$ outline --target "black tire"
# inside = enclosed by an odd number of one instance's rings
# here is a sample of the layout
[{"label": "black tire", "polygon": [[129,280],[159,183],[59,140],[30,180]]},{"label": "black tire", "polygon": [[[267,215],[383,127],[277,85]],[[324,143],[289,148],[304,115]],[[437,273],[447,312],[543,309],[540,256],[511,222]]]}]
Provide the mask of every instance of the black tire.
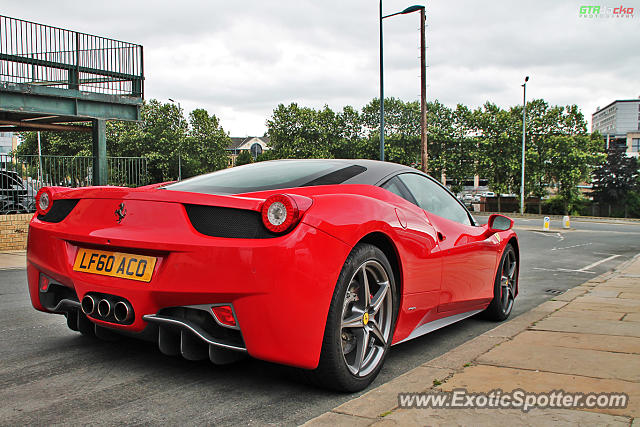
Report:
[{"label": "black tire", "polygon": [[503,321],[507,319],[511,313],[515,300],[516,291],[518,288],[519,262],[513,245],[508,244],[503,253],[498,267],[494,284],[494,297],[490,304],[483,313],[483,317],[496,321]]},{"label": "black tire", "polygon": [[[398,308],[395,279],[389,261],[380,249],[370,244],[359,244],[350,253],[342,269],[335,288],[328,315],[318,367],[314,370],[303,372],[304,376],[313,383],[322,387],[345,392],[355,392],[366,388],[376,377],[384,364],[393,335]],[[361,304],[363,308],[361,321],[361,326],[344,326],[349,319],[357,320]],[[364,289],[366,287],[370,302],[364,304]],[[366,281],[367,285],[362,286],[358,283]],[[375,283],[369,282],[372,277]],[[360,352],[362,357],[358,358]]]}]

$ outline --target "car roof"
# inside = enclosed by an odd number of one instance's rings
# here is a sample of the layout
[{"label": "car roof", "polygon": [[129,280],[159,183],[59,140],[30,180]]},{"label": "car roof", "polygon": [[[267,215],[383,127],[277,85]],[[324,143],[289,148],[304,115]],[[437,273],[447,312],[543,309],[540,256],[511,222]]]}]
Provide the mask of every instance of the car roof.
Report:
[{"label": "car roof", "polygon": [[342,182],[342,184],[356,184],[379,185],[384,178],[400,172],[408,172],[421,173],[419,170],[403,165],[391,162],[385,162],[376,160],[360,159],[283,159],[279,160],[273,160],[269,162],[318,162],[324,160],[330,162],[344,165],[344,167],[355,166],[360,166],[366,168],[366,170]]}]

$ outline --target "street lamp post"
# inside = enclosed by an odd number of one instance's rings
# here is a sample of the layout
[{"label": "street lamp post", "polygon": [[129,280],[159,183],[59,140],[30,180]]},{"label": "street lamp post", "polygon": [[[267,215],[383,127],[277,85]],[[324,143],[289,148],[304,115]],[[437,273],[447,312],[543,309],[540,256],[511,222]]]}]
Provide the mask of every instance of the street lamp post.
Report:
[{"label": "street lamp post", "polygon": [[384,93],[383,66],[383,25],[382,4],[382,0],[379,0],[379,20],[380,52],[380,110],[380,161],[384,161]]},{"label": "street lamp post", "polygon": [[416,5],[408,7],[402,11],[384,16],[382,14],[382,0],[379,1],[380,50],[380,160],[384,162],[384,89],[383,66],[383,27],[382,23],[383,19],[402,14],[407,14],[417,11],[421,11],[421,141],[422,145],[421,150],[421,156],[423,164],[423,170],[426,171],[427,149],[426,142],[426,58],[425,35],[425,19],[426,21],[425,7],[421,5]]},{"label": "street lamp post", "polygon": [[427,119],[426,98],[426,33],[425,29],[426,21],[426,12],[424,6],[420,10],[421,34],[421,83],[421,155],[422,171],[427,173],[428,161],[427,133],[426,126]]},{"label": "street lamp post", "polygon": [[[179,140],[179,159],[178,157],[179,163],[179,170],[178,181],[181,181],[181,143]],[[177,104],[180,115],[181,113],[181,107],[179,102],[177,102],[170,98],[167,99],[173,103]]]},{"label": "street lamp post", "polygon": [[525,136],[526,114],[526,84],[529,80],[529,76],[526,76],[524,82],[521,86],[523,87],[523,113],[522,144],[522,152],[521,175],[521,182],[520,209],[520,213],[523,214],[525,206],[524,203],[525,179]]}]

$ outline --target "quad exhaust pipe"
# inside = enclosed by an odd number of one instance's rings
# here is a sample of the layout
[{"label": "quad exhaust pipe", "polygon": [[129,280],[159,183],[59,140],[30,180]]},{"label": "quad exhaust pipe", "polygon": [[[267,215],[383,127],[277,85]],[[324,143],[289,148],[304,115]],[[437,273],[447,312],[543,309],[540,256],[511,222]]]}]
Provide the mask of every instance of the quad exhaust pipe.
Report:
[{"label": "quad exhaust pipe", "polygon": [[128,303],[122,301],[118,301],[115,305],[113,311],[114,318],[119,322],[123,323],[127,322],[132,319],[133,311]]},{"label": "quad exhaust pipe", "polygon": [[82,299],[81,308],[82,310],[85,315],[89,315],[93,314],[96,308],[97,302],[96,304],[96,300],[93,296],[89,295],[87,295]]},{"label": "quad exhaust pipe", "polygon": [[103,294],[88,294],[83,297],[81,304],[81,311],[87,316],[109,322],[123,324],[130,324],[134,317],[134,310],[130,303],[126,300],[120,297]]},{"label": "quad exhaust pipe", "polygon": [[104,318],[108,317],[111,313],[111,304],[107,299],[103,299],[98,302],[97,309],[98,315]]}]

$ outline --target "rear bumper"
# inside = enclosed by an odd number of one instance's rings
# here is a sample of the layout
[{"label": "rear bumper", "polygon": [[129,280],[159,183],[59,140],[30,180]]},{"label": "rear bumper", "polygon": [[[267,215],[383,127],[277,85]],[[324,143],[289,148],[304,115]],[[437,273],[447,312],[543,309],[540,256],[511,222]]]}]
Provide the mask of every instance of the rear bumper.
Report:
[{"label": "rear bumper", "polygon": [[[233,305],[247,352],[255,358],[312,369],[317,366],[330,302],[340,270],[351,248],[337,239],[303,223],[286,236],[270,239],[234,239],[216,238],[189,233],[180,244],[167,243],[164,248],[155,241],[128,240],[120,235],[110,239],[103,233],[98,237],[75,235],[64,227],[53,227],[34,218],[30,224],[27,255],[27,272],[32,304],[38,310],[52,312],[42,304],[38,287],[40,275],[44,274],[74,291],[79,301],[88,293],[103,293],[125,298],[133,307],[136,316],[130,325],[122,325],[91,319],[95,324],[134,333],[141,333],[161,310],[168,307],[229,303]],[[79,247],[143,254],[158,257],[151,281],[147,283],[73,271],[73,264]]]}]

